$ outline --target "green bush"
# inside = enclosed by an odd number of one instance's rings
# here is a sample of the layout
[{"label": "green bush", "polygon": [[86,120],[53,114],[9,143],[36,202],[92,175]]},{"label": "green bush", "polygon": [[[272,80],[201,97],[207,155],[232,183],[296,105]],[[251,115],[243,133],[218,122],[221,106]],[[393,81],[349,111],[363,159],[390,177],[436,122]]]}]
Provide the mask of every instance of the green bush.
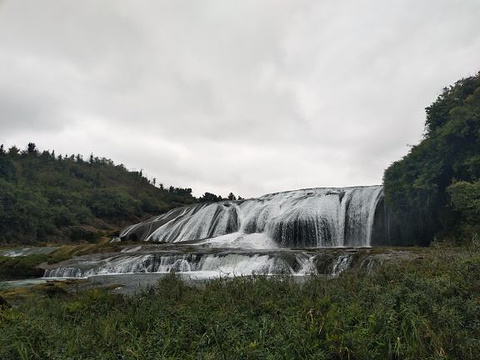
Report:
[{"label": "green bush", "polygon": [[0,256],[0,280],[11,280],[29,278],[35,277],[39,277],[43,276],[44,270],[36,267],[42,263],[48,260],[48,255],[38,254],[25,256],[17,257],[10,257]]},{"label": "green bush", "polygon": [[454,183],[447,188],[447,193],[449,194],[451,207],[458,213],[461,220],[460,226],[461,230],[461,235],[466,238],[474,239],[479,237],[480,231],[480,180],[472,183],[463,181],[459,181]]}]

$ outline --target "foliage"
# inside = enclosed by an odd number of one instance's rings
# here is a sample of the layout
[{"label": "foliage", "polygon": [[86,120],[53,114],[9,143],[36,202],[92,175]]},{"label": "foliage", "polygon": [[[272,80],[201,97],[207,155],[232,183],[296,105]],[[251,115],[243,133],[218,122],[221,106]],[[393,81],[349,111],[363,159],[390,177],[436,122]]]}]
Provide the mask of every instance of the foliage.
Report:
[{"label": "foliage", "polygon": [[[474,185],[480,178],[480,73],[475,76],[458,81],[455,85],[445,89],[435,102],[427,109],[426,132],[422,143],[412,147],[408,155],[401,160],[394,163],[385,171],[384,182],[387,205],[391,211],[391,224],[398,236],[404,240],[413,239],[427,245],[434,236],[457,230],[460,223],[467,224],[473,230],[478,220],[468,216],[468,208],[476,206],[467,199],[461,203],[457,195],[461,188],[453,186],[450,191],[446,189],[457,181],[466,182]],[[448,196],[457,196],[456,201]]]},{"label": "foliage", "polygon": [[4,152],[0,152],[0,180],[4,179],[8,181],[15,181],[16,179],[16,169],[14,164],[12,160],[6,156]]},{"label": "foliage", "polygon": [[480,350],[480,305],[478,298],[480,287],[480,255],[476,249],[460,249],[452,252],[429,248],[417,262],[382,265],[372,275],[347,271],[337,278],[312,277],[302,284],[291,278],[273,278],[259,277],[212,280],[200,286],[187,284],[172,275],[161,280],[158,285],[132,296],[116,295],[98,289],[67,296],[52,295],[28,297],[20,303],[7,299],[15,307],[0,312],[0,358],[7,359],[270,359],[476,359]]},{"label": "foliage", "polygon": [[191,195],[191,189],[174,188],[174,193],[154,186],[139,172],[129,171],[122,165],[116,165],[108,159],[91,156],[89,162],[84,161],[81,155],[55,156],[54,152],[44,151],[40,153],[34,143],[29,143],[25,151],[21,151],[14,146],[5,152],[3,145],[0,146],[0,243],[26,243],[73,240],[95,241],[106,232],[117,230],[128,223],[144,220],[149,217],[169,210],[174,207],[192,203],[197,200]]},{"label": "foliage", "polygon": [[218,202],[223,200],[221,196],[220,195],[216,195],[212,193],[208,192],[205,192],[203,196],[199,198],[199,201],[202,202]]},{"label": "foliage", "polygon": [[36,254],[34,255],[25,256],[21,257],[10,257],[0,256],[0,280],[9,280],[29,278],[36,277],[40,277],[44,275],[44,270],[36,267],[47,259],[47,255],[41,254]]},{"label": "foliage", "polygon": [[[462,181],[455,182],[446,189],[450,197],[450,201],[452,208],[460,214],[460,231],[462,232],[460,235],[468,238],[471,234],[480,234],[480,180],[473,183]],[[471,237],[472,241],[475,237]]]}]

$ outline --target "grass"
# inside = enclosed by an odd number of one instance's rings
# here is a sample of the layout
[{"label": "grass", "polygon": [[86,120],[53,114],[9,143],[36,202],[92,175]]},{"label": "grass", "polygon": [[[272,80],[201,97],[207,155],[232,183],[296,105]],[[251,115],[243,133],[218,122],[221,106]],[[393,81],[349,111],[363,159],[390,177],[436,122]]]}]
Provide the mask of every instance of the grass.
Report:
[{"label": "grass", "polygon": [[201,287],[186,284],[174,276],[166,277],[155,286],[133,296],[116,295],[99,289],[70,295],[60,291],[49,294],[39,291],[8,309],[0,311],[0,358],[7,359],[300,359],[476,359],[480,350],[480,251],[473,249],[426,249],[424,257],[417,260],[386,264],[370,275],[360,272],[346,272],[332,281],[315,276],[302,285],[289,278],[270,278],[258,277],[215,280]]}]

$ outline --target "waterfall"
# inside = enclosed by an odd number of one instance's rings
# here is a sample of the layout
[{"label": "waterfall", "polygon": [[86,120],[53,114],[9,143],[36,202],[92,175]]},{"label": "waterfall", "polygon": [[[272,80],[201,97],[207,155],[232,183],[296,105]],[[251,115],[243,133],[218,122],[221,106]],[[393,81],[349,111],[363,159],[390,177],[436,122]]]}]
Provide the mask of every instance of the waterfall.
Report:
[{"label": "waterfall", "polygon": [[204,245],[230,247],[235,244],[242,248],[259,248],[286,247],[290,248],[319,247],[370,246],[377,207],[383,196],[383,188],[379,186],[334,188],[316,188],[276,193],[248,200],[234,201],[224,201],[217,203],[198,204],[174,210],[145,222],[133,225],[123,230],[120,235],[120,239],[149,241],[167,243],[176,243],[201,240]]},{"label": "waterfall", "polygon": [[98,275],[133,274],[162,274],[174,272],[184,274],[202,273],[204,277],[225,277],[251,275],[298,275],[302,276],[318,274],[331,275],[337,275],[351,266],[353,254],[338,253],[324,256],[315,253],[293,252],[287,250],[283,252],[222,253],[218,254],[206,253],[201,254],[139,253],[132,251],[123,252],[117,255],[103,258],[92,259],[89,255],[70,260],[64,264],[46,271],[43,277],[50,278],[86,278]]},{"label": "waterfall", "polygon": [[334,263],[332,269],[331,274],[335,276],[339,275],[342,272],[349,268],[353,258],[352,254],[344,254],[340,256],[339,256]]},{"label": "waterfall", "polygon": [[98,275],[123,274],[160,274],[174,272],[184,274],[198,274],[202,277],[237,276],[257,274],[274,275],[286,274],[303,276],[312,274],[337,275],[353,265],[355,252],[372,244],[381,244],[385,237],[381,230],[386,227],[374,224],[383,219],[383,188],[379,186],[332,188],[316,188],[276,193],[246,200],[196,204],[175,209],[147,221],[127,227],[120,234],[120,240],[144,240],[134,246],[125,247],[120,253],[75,258],[46,271],[45,277],[88,277]]},{"label": "waterfall", "polygon": [[91,263],[85,264],[81,262],[74,265],[61,266],[46,271],[44,277],[63,277],[84,278],[97,275],[147,273],[165,273],[176,272],[180,273],[199,272],[210,273],[212,277],[221,276],[237,276],[257,274],[262,275],[294,274],[292,268],[283,260],[272,255],[266,254],[181,254],[174,255],[167,254],[126,255],[107,258],[97,262],[93,267]]}]

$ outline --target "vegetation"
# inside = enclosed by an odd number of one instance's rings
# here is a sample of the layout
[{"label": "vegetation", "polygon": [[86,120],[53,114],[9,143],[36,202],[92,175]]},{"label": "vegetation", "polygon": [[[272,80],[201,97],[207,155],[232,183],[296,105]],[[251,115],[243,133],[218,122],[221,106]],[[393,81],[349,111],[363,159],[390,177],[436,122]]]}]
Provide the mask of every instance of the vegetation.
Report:
[{"label": "vegetation", "polygon": [[104,242],[105,243],[94,244],[64,245],[48,254],[33,254],[25,256],[10,257],[8,256],[0,256],[0,281],[22,279],[29,278],[42,277],[45,269],[40,266],[43,264],[54,264],[78,256],[97,253],[118,252],[121,248],[118,243],[114,243]]},{"label": "vegetation", "polygon": [[0,145],[0,243],[6,244],[61,241],[65,240],[97,242],[102,236],[109,235],[123,226],[169,210],[174,207],[197,202],[191,194],[192,190],[172,187],[168,190],[156,186],[143,176],[142,172],[129,171],[122,165],[115,165],[111,160],[91,156],[89,161],[84,161],[80,155],[60,156],[56,157],[54,152],[44,151],[40,153],[31,142],[23,152],[13,146],[7,151]]},{"label": "vegetation", "polygon": [[24,278],[40,277],[44,275],[44,270],[37,267],[48,259],[48,255],[40,254],[31,255],[22,257],[12,257],[0,256],[0,281],[5,280],[26,279]]},{"label": "vegetation", "polygon": [[480,73],[475,76],[464,79],[445,89],[435,102],[426,109],[427,115],[424,140],[419,144],[412,147],[409,153],[401,160],[394,163],[385,171],[384,182],[387,205],[391,212],[391,225],[396,235],[403,241],[428,244],[434,236],[460,238],[472,240],[479,237],[480,231],[480,144]]},{"label": "vegetation", "polygon": [[476,359],[480,350],[480,252],[475,248],[449,250],[430,248],[422,250],[423,259],[380,267],[371,275],[360,272],[345,272],[338,278],[330,280],[320,277],[311,278],[303,285],[290,278],[238,278],[231,280],[214,280],[202,286],[186,284],[172,275],[160,281],[157,287],[148,289],[134,296],[126,296],[95,290],[69,295],[51,285],[41,289],[35,288],[30,296],[22,295],[25,300],[16,303],[13,293],[0,293],[14,308],[0,311],[0,358],[5,359],[282,359]]},{"label": "vegetation", "polygon": [[199,201],[202,202],[218,202],[223,200],[221,196],[213,194],[214,193],[205,192],[203,196],[199,198]]}]

